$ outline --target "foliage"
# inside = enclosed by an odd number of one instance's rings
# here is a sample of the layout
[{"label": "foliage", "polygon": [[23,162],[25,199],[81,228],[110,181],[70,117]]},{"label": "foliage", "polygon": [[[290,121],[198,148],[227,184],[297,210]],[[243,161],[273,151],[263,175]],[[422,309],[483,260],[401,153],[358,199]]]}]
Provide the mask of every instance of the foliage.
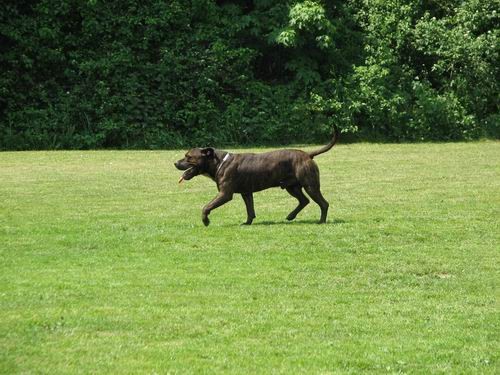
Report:
[{"label": "foliage", "polygon": [[0,148],[7,149],[122,147],[127,148],[177,147],[191,144],[319,142],[328,138],[333,123],[362,137],[396,140],[455,140],[499,135],[499,57],[498,1],[467,0],[463,1],[377,0],[324,1],[306,0],[199,0],[143,1],[5,0],[0,10]]}]

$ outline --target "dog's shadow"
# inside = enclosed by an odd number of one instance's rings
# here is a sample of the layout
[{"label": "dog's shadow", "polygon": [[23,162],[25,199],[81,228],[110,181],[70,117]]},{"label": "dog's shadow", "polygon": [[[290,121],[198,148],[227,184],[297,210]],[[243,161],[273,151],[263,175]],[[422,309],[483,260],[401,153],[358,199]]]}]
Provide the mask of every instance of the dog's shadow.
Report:
[{"label": "dog's shadow", "polygon": [[[318,220],[309,219],[305,219],[307,220],[297,220],[289,221],[285,220],[283,221],[259,221],[255,222],[248,226],[248,227],[255,226],[260,226],[283,225],[289,225],[312,224],[318,224]],[[327,220],[327,222],[321,225],[337,225],[346,223],[346,221],[342,219],[334,219],[332,220]],[[247,225],[239,224],[242,226],[247,226]]]}]

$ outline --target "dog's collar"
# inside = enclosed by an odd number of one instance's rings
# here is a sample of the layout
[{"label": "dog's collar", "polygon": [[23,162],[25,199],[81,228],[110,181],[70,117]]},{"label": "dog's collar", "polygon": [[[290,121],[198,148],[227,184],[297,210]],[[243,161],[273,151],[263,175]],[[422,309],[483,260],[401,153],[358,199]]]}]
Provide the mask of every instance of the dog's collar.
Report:
[{"label": "dog's collar", "polygon": [[215,175],[216,177],[217,175],[220,170],[222,166],[227,160],[230,156],[230,153],[227,153],[224,157],[220,164],[218,165]]}]

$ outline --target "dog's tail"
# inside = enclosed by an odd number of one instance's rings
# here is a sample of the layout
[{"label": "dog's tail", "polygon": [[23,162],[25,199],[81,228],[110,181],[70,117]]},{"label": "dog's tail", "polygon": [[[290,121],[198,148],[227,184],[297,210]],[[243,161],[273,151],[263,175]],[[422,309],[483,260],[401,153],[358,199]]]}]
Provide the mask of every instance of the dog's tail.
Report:
[{"label": "dog's tail", "polygon": [[317,150],[308,153],[311,158],[311,159],[318,155],[328,151],[335,145],[339,137],[339,133],[338,128],[334,125],[332,139],[328,144],[321,148]]}]

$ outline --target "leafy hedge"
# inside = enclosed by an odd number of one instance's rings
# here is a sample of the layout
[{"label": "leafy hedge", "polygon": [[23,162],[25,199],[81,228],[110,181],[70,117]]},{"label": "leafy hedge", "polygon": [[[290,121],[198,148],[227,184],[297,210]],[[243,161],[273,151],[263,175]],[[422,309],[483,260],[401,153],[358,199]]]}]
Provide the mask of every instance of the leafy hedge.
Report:
[{"label": "leafy hedge", "polygon": [[0,149],[112,148],[148,148],[177,147],[195,144],[258,144],[325,141],[333,123],[361,138],[404,141],[472,139],[487,136],[499,138],[499,1],[352,0],[348,1],[210,0],[86,0],[6,0],[0,8]]}]

